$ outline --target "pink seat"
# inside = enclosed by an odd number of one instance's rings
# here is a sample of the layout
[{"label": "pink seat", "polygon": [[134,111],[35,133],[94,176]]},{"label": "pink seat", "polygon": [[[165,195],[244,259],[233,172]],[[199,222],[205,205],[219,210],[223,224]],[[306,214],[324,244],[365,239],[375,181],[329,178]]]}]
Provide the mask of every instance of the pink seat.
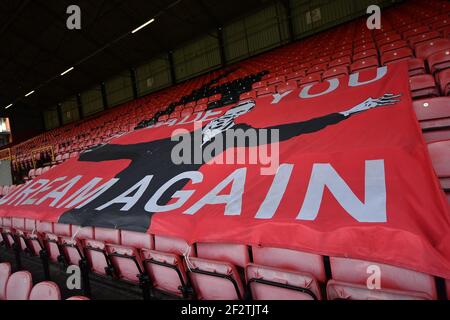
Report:
[{"label": "pink seat", "polygon": [[368,289],[367,286],[330,280],[327,285],[327,296],[328,300],[428,300],[431,298],[424,293],[412,292],[408,292],[388,289],[372,290]]},{"label": "pink seat", "polygon": [[180,297],[188,297],[190,293],[191,289],[190,283],[186,273],[186,267],[182,257],[184,255],[194,256],[193,248],[183,240],[174,238],[155,235],[154,242],[155,250],[141,249],[141,258],[144,264],[145,269],[150,279],[154,289]]},{"label": "pink seat", "polygon": [[91,300],[87,297],[83,296],[75,296],[71,297],[65,300],[72,300],[76,301],[85,300]]},{"label": "pink seat", "polygon": [[360,260],[334,257],[330,257],[331,271],[333,280],[360,285],[366,286],[369,275],[368,273],[369,267],[374,266],[380,269],[381,275],[381,289],[387,289],[403,291],[406,295],[411,292],[421,293],[427,296],[431,299],[437,299],[437,292],[434,277],[426,274],[385,264]]},{"label": "pink seat", "polygon": [[49,222],[41,221],[37,223],[37,230],[42,236],[44,244],[48,257],[52,262],[57,263],[61,261],[60,259],[61,253],[59,249],[59,241],[58,237],[54,232],[54,224]]},{"label": "pink seat", "polygon": [[60,235],[60,243],[65,260],[69,265],[79,265],[80,261],[84,258],[83,249],[83,239],[94,239],[94,229],[91,227],[84,227],[82,228],[73,224],[71,227],[71,235]]},{"label": "pink seat", "polygon": [[45,281],[37,284],[32,288],[30,295],[29,300],[61,300],[61,295],[60,290],[57,284],[53,282],[49,281]]},{"label": "pink seat", "polygon": [[0,263],[0,300],[5,300],[6,298],[6,288],[8,280],[11,274],[11,267],[10,263],[4,262],[6,263]]},{"label": "pink seat", "polygon": [[29,298],[32,287],[32,276],[30,272],[26,271],[20,271],[12,274],[9,278],[6,287],[6,300],[28,300]]},{"label": "pink seat", "polygon": [[325,283],[327,280],[322,256],[314,254],[288,249],[267,247],[257,247],[252,247],[253,261],[255,264],[273,267],[285,270],[311,274],[318,282]]},{"label": "pink seat", "polygon": [[141,258],[137,249],[153,249],[153,239],[151,235],[145,233],[141,233],[123,230],[121,233],[121,245],[113,244],[106,244],[106,251],[113,267],[118,278],[131,282],[138,283],[141,276],[144,272],[143,264]]},{"label": "pink seat", "polygon": [[189,260],[190,266],[190,278],[196,294],[199,300],[242,300],[245,295],[244,287],[242,283],[241,278],[236,268],[233,264],[226,262],[204,259],[191,257]]},{"label": "pink seat", "polygon": [[86,258],[90,267],[91,271],[98,274],[106,276],[106,275],[113,276],[115,275],[115,271],[108,257],[106,249],[106,243],[115,244],[120,244],[120,232],[119,230],[100,228],[94,228],[94,239],[84,239],[84,246],[86,254]]},{"label": "pink seat", "polygon": [[312,300],[321,299],[320,287],[314,277],[309,274],[289,271],[282,269],[258,265],[250,264],[246,268],[246,281],[249,286],[253,300]]},{"label": "pink seat", "polygon": [[197,243],[197,257],[211,260],[224,261],[230,263],[241,268],[245,268],[250,261],[249,254],[249,249],[247,245],[234,244],[212,243]]}]

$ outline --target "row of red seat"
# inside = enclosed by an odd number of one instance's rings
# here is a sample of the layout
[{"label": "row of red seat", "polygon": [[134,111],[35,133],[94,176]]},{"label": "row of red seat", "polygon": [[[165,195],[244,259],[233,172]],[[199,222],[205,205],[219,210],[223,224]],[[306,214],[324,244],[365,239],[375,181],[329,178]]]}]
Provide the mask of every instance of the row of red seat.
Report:
[{"label": "row of red seat", "polygon": [[[30,272],[26,271],[19,271],[11,274],[11,267],[10,263],[0,263],[0,300],[61,300],[61,293],[57,284],[49,281],[43,281],[33,286],[32,276]],[[74,296],[67,299],[68,300],[90,300],[86,297],[82,296]]]},{"label": "row of red seat", "polygon": [[[2,239],[9,248],[16,243],[19,250],[36,256],[45,249],[51,261],[60,263],[63,259],[69,264],[78,264],[85,258],[90,271],[103,276],[111,275],[116,279],[143,285],[147,281],[152,288],[179,297],[195,297],[199,299],[296,299],[306,300],[317,299],[398,299],[438,299],[438,293],[434,277],[425,274],[380,263],[336,257],[325,257],[315,254],[286,249],[235,244],[201,243],[191,245],[180,239],[134,232],[67,225],[15,218],[2,218]],[[376,289],[367,288],[368,270],[374,265],[382,272],[381,287]],[[450,288],[450,281],[447,280],[447,292]]]}]

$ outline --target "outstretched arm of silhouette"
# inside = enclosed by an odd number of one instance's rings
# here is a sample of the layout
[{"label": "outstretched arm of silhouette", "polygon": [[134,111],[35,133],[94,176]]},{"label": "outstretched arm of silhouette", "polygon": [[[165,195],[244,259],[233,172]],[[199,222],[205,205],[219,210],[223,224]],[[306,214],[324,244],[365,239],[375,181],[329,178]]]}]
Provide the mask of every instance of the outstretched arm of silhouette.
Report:
[{"label": "outstretched arm of silhouette", "polygon": [[133,158],[138,156],[138,152],[139,148],[138,145],[129,145],[107,144],[102,144],[92,148],[81,153],[79,157],[79,161],[93,162],[97,162],[113,160],[129,159],[132,160]]},{"label": "outstretched arm of silhouette", "polygon": [[[318,131],[328,126],[336,124],[350,117],[355,114],[366,111],[373,108],[385,106],[393,105],[400,101],[399,99],[400,95],[386,94],[381,97],[376,99],[370,98],[350,109],[341,112],[329,114],[324,116],[301,122],[284,124],[265,128],[252,128],[259,131],[263,129],[267,130],[267,141],[260,141],[261,134],[257,134],[257,145],[251,141],[246,141],[246,146],[253,146],[272,143],[277,141],[271,141],[271,135],[270,130],[278,130],[279,134],[278,141],[281,142],[303,134],[306,134]],[[253,127],[244,124],[237,126],[245,130],[247,128],[249,129]],[[237,145],[241,147],[244,145]]]}]

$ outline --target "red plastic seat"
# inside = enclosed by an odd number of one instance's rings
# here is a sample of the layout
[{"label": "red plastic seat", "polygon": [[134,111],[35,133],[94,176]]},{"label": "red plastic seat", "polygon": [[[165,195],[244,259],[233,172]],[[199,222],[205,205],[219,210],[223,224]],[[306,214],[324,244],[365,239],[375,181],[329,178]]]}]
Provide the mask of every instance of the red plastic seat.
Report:
[{"label": "red plastic seat", "polygon": [[304,78],[300,80],[299,85],[299,86],[303,86],[309,84],[317,83],[321,81],[321,74],[319,73],[314,73],[316,74],[312,74],[308,75]]},{"label": "red plastic seat", "polygon": [[9,278],[6,287],[6,300],[29,300],[30,293],[32,288],[32,276],[30,272],[26,271],[20,271],[12,274]]},{"label": "red plastic seat", "polygon": [[278,84],[277,87],[277,92],[280,93],[280,94],[288,91],[297,89],[298,85],[297,81],[295,80],[289,80],[289,81],[282,83]]},{"label": "red plastic seat", "polygon": [[323,64],[319,64],[315,65],[308,69],[306,73],[307,75],[314,74],[316,73],[325,71],[327,68],[327,63],[321,63]]},{"label": "red plastic seat", "polygon": [[94,239],[85,239],[84,242],[85,254],[91,271],[100,275],[107,276],[105,275],[113,276],[115,275],[115,271],[108,257],[106,249],[106,243],[115,244],[120,244],[120,232],[119,230],[100,228],[94,228]]},{"label": "red plastic seat", "polygon": [[200,300],[242,300],[245,296],[245,292],[241,277],[233,264],[226,262],[191,257],[189,260],[190,266],[190,271],[189,275],[197,297]]},{"label": "red plastic seat", "polygon": [[261,97],[274,94],[275,92],[276,94],[276,88],[273,84],[272,86],[268,86],[263,88],[258,89],[257,92],[257,97]]},{"label": "red plastic seat", "polygon": [[420,58],[426,60],[428,57],[437,52],[450,49],[450,39],[437,39],[429,41],[420,44],[415,47],[416,58]]},{"label": "red plastic seat", "polygon": [[425,33],[429,31],[429,27],[427,26],[419,26],[421,27],[414,28],[404,32],[403,34],[403,38],[407,40],[412,37],[420,35]]},{"label": "red plastic seat", "polygon": [[[59,249],[59,240],[58,235],[55,234],[54,228],[54,224],[49,222],[37,221],[37,230],[42,236],[43,244],[46,250],[49,260],[55,263],[61,262],[61,253]],[[39,238],[35,238],[36,250],[39,243]]]},{"label": "red plastic seat", "polygon": [[182,110],[180,115],[181,115],[182,118],[184,118],[191,115],[192,113],[193,115],[194,109],[192,108],[186,108]]},{"label": "red plastic seat", "polygon": [[258,82],[257,82],[252,85],[252,89],[254,90],[266,87],[267,86],[267,82],[265,81],[260,81]]},{"label": "red plastic seat", "polygon": [[395,33],[382,38],[378,40],[377,41],[377,45],[380,47],[385,46],[383,45],[389,44],[396,41],[401,40],[401,39],[400,35]]},{"label": "red plastic seat", "polygon": [[433,98],[414,101],[413,105],[416,115],[423,130],[433,130],[444,129],[450,127],[450,97],[437,97]]},{"label": "red plastic seat", "polygon": [[427,274],[422,273],[385,264],[353,259],[330,257],[331,271],[333,280],[353,284],[367,286],[368,274],[369,267],[374,266],[378,268],[381,273],[380,282],[381,289],[388,289],[401,291],[407,294],[413,292],[425,294],[430,299],[437,299],[437,294],[435,281],[434,277]]},{"label": "red plastic seat", "polygon": [[3,225],[2,230],[2,237],[6,246],[9,248],[12,248],[15,242],[14,233],[12,227],[12,219],[9,217],[4,217],[2,220]]},{"label": "red plastic seat", "polygon": [[381,47],[380,48],[380,54],[382,55],[388,52],[393,50],[397,50],[401,48],[408,48],[408,46],[407,42],[403,40],[399,40],[385,45]]},{"label": "red plastic seat", "polygon": [[298,71],[288,74],[286,77],[287,80],[298,80],[304,77],[306,73],[305,74],[305,70],[302,70]]},{"label": "red plastic seat", "polygon": [[440,72],[439,71],[438,79],[440,86],[440,88],[442,95],[450,95],[450,69],[447,69]]},{"label": "red plastic seat", "polygon": [[415,58],[411,58],[409,59],[408,60],[408,66],[409,76],[424,74],[426,73],[425,65],[423,59]]},{"label": "red plastic seat", "polygon": [[281,83],[286,81],[286,77],[284,76],[278,76],[271,78],[267,79],[267,85],[273,85]]},{"label": "red plastic seat", "polygon": [[439,92],[435,84],[434,78],[428,74],[418,75],[409,78],[410,88],[413,99],[428,97],[439,96]]},{"label": "red plastic seat", "polygon": [[408,41],[411,47],[414,47],[421,44],[421,43],[436,39],[440,38],[440,33],[436,31],[429,31],[431,32],[424,33],[420,35],[415,36],[408,39]]},{"label": "red plastic seat", "polygon": [[29,298],[29,300],[42,300],[40,301],[49,300],[61,300],[61,295],[60,290],[57,284],[53,282],[49,281],[45,281],[37,284],[32,288]]},{"label": "red plastic seat", "polygon": [[350,65],[350,72],[352,73],[358,71],[367,69],[371,68],[375,68],[378,67],[378,59],[374,57],[370,57],[370,58],[359,60]]},{"label": "red plastic seat", "polygon": [[364,60],[366,59],[373,58],[377,59],[378,57],[378,52],[374,49],[370,49],[368,50],[362,51],[354,55],[352,59],[354,63],[360,60]]},{"label": "red plastic seat", "polygon": [[428,144],[428,148],[429,152],[433,165],[435,171],[438,177],[443,179],[446,178],[450,178],[450,139],[445,141],[440,141]]},{"label": "red plastic seat", "polygon": [[283,269],[289,271],[293,271],[303,273],[307,273],[313,276],[318,282],[325,283],[326,281],[326,274],[322,256],[314,254],[288,249],[267,247],[257,247],[252,247],[253,261],[255,264],[273,267]]},{"label": "red plastic seat", "polygon": [[87,297],[83,296],[75,296],[71,297],[65,300],[72,300],[76,301],[87,300],[91,300]]},{"label": "red plastic seat", "polygon": [[407,292],[396,290],[385,289],[373,290],[368,289],[366,285],[361,285],[348,283],[332,280],[327,283],[327,296],[328,300],[429,300],[430,298],[426,294],[414,292]]},{"label": "red plastic seat", "polygon": [[346,57],[339,58],[334,60],[329,63],[329,68],[334,68],[339,66],[343,66],[347,67],[351,64],[351,60],[349,56],[344,56]]},{"label": "red plastic seat", "polygon": [[64,235],[60,233],[59,237],[62,253],[64,257],[66,263],[70,265],[79,265],[80,261],[84,258],[83,249],[83,239],[94,239],[94,229],[91,227],[84,227],[82,228],[73,224],[71,227],[71,235]]},{"label": "red plastic seat", "polygon": [[146,272],[150,278],[153,289],[174,295],[180,297],[188,297],[190,293],[190,283],[186,271],[187,268],[182,258],[185,255],[194,255],[192,246],[188,245],[184,240],[168,237],[159,236],[155,235],[154,242],[155,250],[141,249],[141,256]]},{"label": "red plastic seat", "polygon": [[450,47],[449,49],[443,50],[430,55],[427,60],[428,65],[430,70],[433,74],[436,72],[446,69],[450,68]]},{"label": "red plastic seat", "polygon": [[409,59],[413,56],[412,50],[408,48],[399,48],[401,49],[397,49],[384,53],[381,57],[381,63],[382,65],[386,65],[390,63],[396,62]]},{"label": "red plastic seat", "polygon": [[136,283],[140,281],[140,276],[144,273],[144,269],[138,249],[152,249],[154,248],[152,236],[148,234],[122,230],[121,233],[121,245],[113,244],[106,244],[107,253],[115,272],[116,276],[120,279]]},{"label": "red plastic seat", "polygon": [[287,271],[282,269],[258,265],[250,264],[246,268],[246,280],[250,289],[251,295],[253,300],[306,300],[321,299],[320,287],[318,285],[317,281],[309,274]]},{"label": "red plastic seat", "polygon": [[322,79],[325,80],[325,79],[341,77],[348,75],[348,70],[346,66],[338,66],[325,71],[322,75]]},{"label": "red plastic seat", "polygon": [[10,263],[4,262],[5,263],[0,263],[0,300],[6,300],[6,286],[9,278],[11,274],[11,267]]},{"label": "red plastic seat", "polygon": [[203,111],[207,109],[207,104],[197,104],[197,105],[194,109],[194,113],[198,113]]}]

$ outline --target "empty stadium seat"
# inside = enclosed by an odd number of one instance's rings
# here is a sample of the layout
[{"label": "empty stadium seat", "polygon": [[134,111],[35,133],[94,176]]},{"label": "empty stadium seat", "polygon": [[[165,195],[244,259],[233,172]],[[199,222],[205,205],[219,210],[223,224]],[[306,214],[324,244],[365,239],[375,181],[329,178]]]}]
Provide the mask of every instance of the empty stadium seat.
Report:
[{"label": "empty stadium seat", "polygon": [[180,297],[187,297],[192,294],[189,279],[186,273],[187,267],[182,258],[185,255],[195,256],[195,252],[193,252],[193,248],[183,240],[174,238],[155,235],[154,240],[154,250],[144,249],[141,250],[141,256],[146,272],[150,278],[153,289]]},{"label": "empty stadium seat", "polygon": [[197,297],[200,300],[242,300],[245,296],[245,290],[239,273],[234,265],[230,263],[219,261],[197,258],[193,257],[189,259],[190,267],[190,271],[189,275]]},{"label": "empty stadium seat", "polygon": [[94,228],[94,239],[84,239],[84,245],[86,258],[90,267],[91,271],[100,275],[104,275],[115,276],[115,271],[109,260],[106,249],[106,243],[115,244],[120,244],[120,231],[111,229],[99,228]]},{"label": "empty stadium seat", "polygon": [[10,263],[4,262],[5,263],[0,263],[0,300],[5,300],[6,298],[6,288],[8,280],[11,274],[11,267]]},{"label": "empty stadium seat", "polygon": [[420,293],[429,299],[437,299],[437,294],[435,281],[433,276],[406,269],[401,268],[385,264],[354,259],[330,257],[331,271],[333,280],[344,283],[360,285],[366,286],[369,275],[368,271],[372,265],[379,269],[381,273],[380,286],[382,290],[388,289],[402,292],[406,295],[413,293]]},{"label": "empty stadium seat", "polygon": [[321,295],[320,288],[317,282],[311,274],[288,271],[281,269],[259,265],[249,264],[246,268],[246,280],[249,286],[253,300],[312,300],[321,299]]},{"label": "empty stadium seat", "polygon": [[[244,299],[244,288],[242,284],[243,274],[244,269],[250,261],[249,254],[249,249],[246,245],[215,243],[197,243],[197,257],[194,262],[190,259],[193,266],[189,268],[191,282],[199,299]],[[219,286],[216,288],[211,288],[212,284]]]},{"label": "empty stadium seat", "polygon": [[21,271],[13,273],[9,278],[6,287],[6,300],[28,300],[29,298],[32,287],[32,276],[30,272],[26,271]]},{"label": "empty stadium seat", "polygon": [[441,70],[450,68],[450,48],[448,49],[436,52],[427,57],[427,62],[431,73],[434,73]]},{"label": "empty stadium seat", "polygon": [[53,282],[49,281],[45,281],[37,284],[32,288],[29,298],[29,300],[61,300],[61,295],[60,290],[57,284]]},{"label": "empty stadium seat", "polygon": [[72,297],[71,297],[65,300],[83,301],[86,300],[91,300],[87,297],[83,296],[74,296]]},{"label": "empty stadium seat", "polygon": [[377,68],[378,66],[378,59],[374,57],[370,57],[370,58],[359,60],[355,62],[350,65],[350,72],[354,72],[371,68]]},{"label": "empty stadium seat", "polygon": [[346,66],[338,66],[324,72],[322,75],[322,79],[324,80],[326,79],[340,77],[348,75],[348,70]]},{"label": "empty stadium seat", "polygon": [[450,69],[447,69],[440,72],[439,73],[438,78],[439,80],[440,88],[442,95],[446,95],[446,96],[450,95]]},{"label": "empty stadium seat", "polygon": [[450,97],[436,97],[427,99],[417,100],[413,102],[413,106],[417,117],[423,130],[434,130],[445,129],[450,127]]},{"label": "empty stadium seat", "polygon": [[114,244],[106,244],[106,251],[113,267],[118,278],[131,282],[138,283],[140,279],[140,277],[144,272],[143,264],[141,258],[137,249],[152,249],[154,248],[152,236],[148,234],[122,230],[121,233],[121,241],[120,245]]},{"label": "empty stadium seat", "polygon": [[417,292],[408,292],[397,290],[384,289],[374,290],[368,289],[366,285],[361,285],[330,280],[327,284],[327,296],[328,300],[429,300],[429,296],[423,293]]},{"label": "empty stadium seat", "polygon": [[60,234],[59,236],[62,253],[65,259],[65,262],[71,265],[79,265],[81,260],[84,258],[83,249],[83,239],[94,239],[94,229],[91,227],[83,227],[72,225],[71,228],[71,235],[66,235]]},{"label": "empty stadium seat", "polygon": [[408,60],[408,66],[409,76],[424,74],[426,73],[425,65],[423,60],[418,58],[411,58],[409,59]]},{"label": "empty stadium seat", "polygon": [[439,96],[439,92],[437,88],[433,77],[427,73],[423,75],[417,75],[409,78],[410,87],[412,96],[415,99],[427,97]]},{"label": "empty stadium seat", "polygon": [[390,63],[396,62],[404,60],[407,60],[413,56],[412,50],[409,48],[402,47],[404,48],[401,48],[386,52],[386,53],[382,54],[381,59],[381,63],[382,65],[386,65]]},{"label": "empty stadium seat", "polygon": [[450,161],[448,161],[450,154],[450,140],[446,140],[444,141],[439,141],[428,144],[428,148],[429,152],[433,165],[435,171],[440,181],[442,187],[448,196],[450,193]]},{"label": "empty stadium seat", "polygon": [[437,52],[450,49],[450,39],[436,39],[434,40],[433,40],[418,44],[415,49],[416,57],[419,58],[426,60],[428,57]]}]

